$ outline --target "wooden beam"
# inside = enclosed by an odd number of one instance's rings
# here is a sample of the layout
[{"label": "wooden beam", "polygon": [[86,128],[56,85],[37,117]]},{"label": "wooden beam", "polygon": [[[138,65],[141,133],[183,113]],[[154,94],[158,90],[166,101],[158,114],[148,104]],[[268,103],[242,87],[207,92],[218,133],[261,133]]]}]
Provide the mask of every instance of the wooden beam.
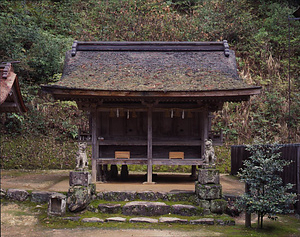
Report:
[{"label": "wooden beam", "polygon": [[254,87],[240,89],[222,90],[193,91],[170,91],[166,92],[162,91],[106,91],[102,90],[80,89],[72,89],[63,87],[46,85],[41,88],[47,92],[52,93],[55,98],[60,99],[74,99],[82,97],[84,98],[101,97],[105,98],[116,97],[142,98],[154,97],[169,98],[191,98],[202,99],[200,98],[209,99],[221,99],[217,97],[226,97],[225,100],[232,100],[236,99],[245,100],[249,99],[249,96],[260,94],[262,88],[258,86]]}]

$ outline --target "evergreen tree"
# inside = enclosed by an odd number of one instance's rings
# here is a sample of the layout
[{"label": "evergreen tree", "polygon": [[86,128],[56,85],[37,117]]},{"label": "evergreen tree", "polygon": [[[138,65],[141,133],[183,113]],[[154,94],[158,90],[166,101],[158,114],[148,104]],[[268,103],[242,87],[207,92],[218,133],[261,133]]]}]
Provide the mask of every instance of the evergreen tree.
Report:
[{"label": "evergreen tree", "polygon": [[276,214],[285,214],[293,212],[290,207],[296,202],[296,194],[288,192],[292,187],[293,185],[289,183],[284,186],[281,178],[278,173],[283,171],[283,167],[288,165],[292,162],[280,159],[281,154],[279,151],[281,146],[276,144],[272,145],[255,145],[247,146],[247,150],[252,154],[249,159],[244,161],[244,166],[239,174],[241,181],[243,181],[249,185],[249,192],[244,194],[237,203],[238,208],[241,210],[245,210],[248,214],[255,213],[258,215],[258,227],[263,228],[263,218],[266,214],[270,219],[277,220]]}]

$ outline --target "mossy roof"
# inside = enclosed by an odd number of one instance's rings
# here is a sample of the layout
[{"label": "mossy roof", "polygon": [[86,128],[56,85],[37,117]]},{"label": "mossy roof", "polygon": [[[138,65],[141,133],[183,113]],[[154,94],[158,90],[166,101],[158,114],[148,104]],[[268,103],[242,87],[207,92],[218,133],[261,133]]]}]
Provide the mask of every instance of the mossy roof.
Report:
[{"label": "mossy roof", "polygon": [[62,79],[50,87],[58,88],[111,91],[152,91],[161,92],[184,91],[200,91],[223,90],[229,90],[253,88],[238,77],[236,62],[234,51],[229,50],[229,57],[225,56],[224,51],[156,51],[130,50],[126,51],[102,50],[93,50],[89,51],[77,51],[74,57],[71,55],[71,51],[67,51]]}]

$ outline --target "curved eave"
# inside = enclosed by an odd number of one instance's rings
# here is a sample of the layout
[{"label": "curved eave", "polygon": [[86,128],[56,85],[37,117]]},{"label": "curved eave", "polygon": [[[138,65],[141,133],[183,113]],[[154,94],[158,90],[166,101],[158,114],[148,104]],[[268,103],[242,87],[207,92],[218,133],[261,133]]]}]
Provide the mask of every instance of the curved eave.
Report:
[{"label": "curved eave", "polygon": [[111,91],[100,90],[80,89],[68,88],[57,86],[42,85],[42,90],[48,93],[51,93],[55,99],[64,100],[76,100],[82,98],[91,98],[91,99],[115,97],[140,98],[178,98],[178,99],[182,98],[204,99],[209,98],[220,99],[228,101],[243,101],[248,100],[250,96],[257,95],[261,93],[261,87],[252,87],[239,89],[223,90],[192,91],[133,91],[117,91],[109,90]]},{"label": "curved eave", "polygon": [[[24,113],[28,111],[28,108],[26,107],[21,94],[18,78],[16,74],[11,71],[8,76],[6,80],[2,79],[1,94],[0,112],[11,113]],[[11,97],[9,100],[7,99]]]}]

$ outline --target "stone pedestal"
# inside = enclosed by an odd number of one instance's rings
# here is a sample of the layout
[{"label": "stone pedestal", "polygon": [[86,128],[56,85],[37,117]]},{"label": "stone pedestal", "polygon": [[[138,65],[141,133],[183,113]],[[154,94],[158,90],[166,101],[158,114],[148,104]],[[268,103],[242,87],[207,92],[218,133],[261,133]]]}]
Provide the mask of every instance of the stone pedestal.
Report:
[{"label": "stone pedestal", "polygon": [[86,171],[71,171],[69,175],[69,181],[70,187],[68,191],[67,197],[67,201],[68,209],[72,212],[77,212],[85,209],[89,204],[92,198],[92,197],[95,193],[95,185],[91,183],[91,176],[90,172]]},{"label": "stone pedestal", "polygon": [[57,216],[61,216],[65,215],[66,211],[66,196],[62,194],[58,193],[52,195],[51,196],[48,203],[48,215]]},{"label": "stone pedestal", "polygon": [[201,184],[220,184],[219,171],[220,170],[214,169],[199,169],[198,178],[198,182]]},{"label": "stone pedestal", "polygon": [[222,188],[220,184],[204,184],[196,183],[195,187],[195,191],[198,198],[202,200],[207,200],[220,199],[222,194]]},{"label": "stone pedestal", "polygon": [[222,187],[220,183],[220,179],[219,170],[215,169],[215,166],[209,165],[203,165],[199,171],[198,176],[198,180],[195,184],[195,189],[196,195],[198,199],[199,204],[203,209],[204,207],[204,212],[207,213],[211,212],[220,214],[225,212],[227,206],[227,202],[226,201],[221,199],[222,197]]},{"label": "stone pedestal", "polygon": [[86,171],[71,171],[69,174],[69,185],[72,186],[84,186],[86,187],[90,185],[91,183],[91,176],[90,172]]}]

